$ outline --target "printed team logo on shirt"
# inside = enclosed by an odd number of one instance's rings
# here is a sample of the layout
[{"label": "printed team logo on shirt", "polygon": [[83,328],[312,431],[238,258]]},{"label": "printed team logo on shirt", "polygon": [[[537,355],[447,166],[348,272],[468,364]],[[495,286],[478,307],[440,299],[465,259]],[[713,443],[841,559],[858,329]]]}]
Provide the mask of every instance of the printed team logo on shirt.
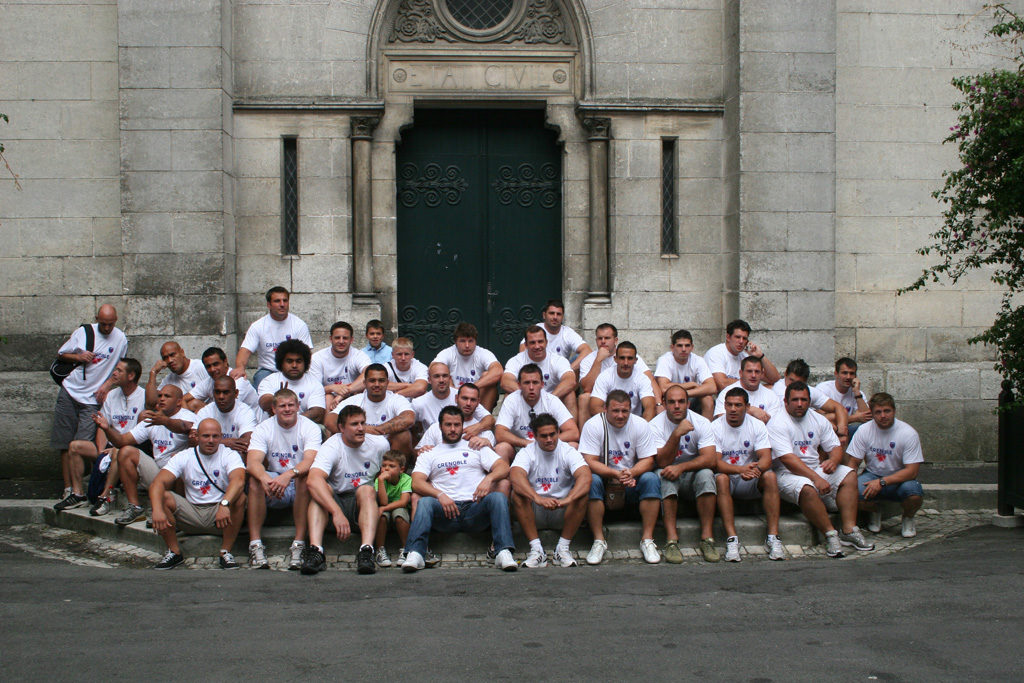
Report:
[{"label": "printed team logo on shirt", "polygon": [[728,462],[733,465],[737,465],[738,464],[740,459],[739,456],[734,455],[727,458]]},{"label": "printed team logo on shirt", "polygon": [[363,466],[365,469],[369,469],[370,465],[370,461],[364,461]]},{"label": "printed team logo on shirt", "polygon": [[687,375],[684,375],[684,382],[689,382],[691,378]]},{"label": "printed team logo on shirt", "polygon": [[624,447],[627,449],[630,447],[630,443],[631,442],[627,441],[624,443]]},{"label": "printed team logo on shirt", "polygon": [[879,462],[884,462],[886,458],[885,454],[880,452],[876,454],[876,457]]},{"label": "printed team logo on shirt", "polygon": [[277,457],[278,463],[280,467],[284,468],[288,466],[292,459],[286,454],[282,454]]},{"label": "printed team logo on shirt", "polygon": [[762,410],[764,410],[765,406],[765,404],[759,404],[759,408]]},{"label": "printed team logo on shirt", "polygon": [[201,495],[205,496],[209,493],[212,487],[211,483],[207,479],[207,481],[199,485],[199,491]]},{"label": "printed team logo on shirt", "polygon": [[299,449],[298,445],[292,445],[291,448],[292,451],[297,453]]},{"label": "printed team logo on shirt", "polygon": [[527,429],[526,436],[529,439],[535,439],[534,434],[531,429]]},{"label": "printed team logo on shirt", "polygon": [[380,419],[380,423],[382,424],[387,421],[387,415],[386,413],[382,413]]},{"label": "printed team logo on shirt", "polygon": [[562,348],[561,346],[557,346],[555,350],[556,350],[556,353],[560,353]]},{"label": "printed team logo on shirt", "polygon": [[114,348],[112,347],[108,347],[108,353],[112,353],[111,354],[114,352]]},{"label": "printed team logo on shirt", "polygon": [[611,457],[613,464],[617,465],[623,460],[624,456],[622,455],[613,455],[615,456],[611,456]]},{"label": "printed team logo on shirt", "polygon": [[547,381],[549,379],[550,375],[546,373],[545,372],[544,377],[545,381]]},{"label": "printed team logo on shirt", "polygon": [[164,443],[156,442],[157,443],[156,447],[158,452],[162,454],[168,449],[169,445]]},{"label": "printed team logo on shirt", "polygon": [[445,468],[448,474],[453,476],[457,473],[459,469],[459,465],[453,465]]},{"label": "printed team logo on shirt", "polygon": [[299,392],[299,396],[300,400],[305,398],[305,392]]},{"label": "printed team logo on shirt", "polygon": [[889,444],[890,448],[892,448],[894,449],[896,445],[894,441],[890,441]]},{"label": "printed team logo on shirt", "polygon": [[287,340],[291,340],[292,336],[289,334],[285,336],[286,341]]},{"label": "printed team logo on shirt", "polygon": [[808,438],[813,438],[814,434],[813,431],[809,431],[808,434]]},{"label": "printed team logo on shirt", "polygon": [[632,398],[634,395],[634,390],[633,392],[632,390],[628,392],[628,395]]},{"label": "printed team logo on shirt", "polygon": [[190,382],[190,387],[193,388],[197,385],[196,384],[193,380],[193,382]]},{"label": "printed team logo on shirt", "polygon": [[688,434],[686,435],[684,435],[684,441],[688,443],[690,440],[690,435]]},{"label": "printed team logo on shirt", "polygon": [[470,375],[475,376],[475,370],[470,370]]},{"label": "printed team logo on shirt", "polygon": [[745,448],[749,448],[750,444],[749,440],[745,440],[743,443],[743,445]]}]

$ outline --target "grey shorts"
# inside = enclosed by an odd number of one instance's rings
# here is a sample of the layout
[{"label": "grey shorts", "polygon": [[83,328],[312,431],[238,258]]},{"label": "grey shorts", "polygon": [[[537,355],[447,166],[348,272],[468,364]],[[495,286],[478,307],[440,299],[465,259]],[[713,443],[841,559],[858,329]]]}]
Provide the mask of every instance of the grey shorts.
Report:
[{"label": "grey shorts", "polygon": [[139,485],[143,488],[148,488],[158,474],[161,468],[157,464],[155,460],[149,455],[140,451],[139,455],[138,476]]},{"label": "grey shorts", "polygon": [[283,493],[282,497],[278,498],[270,495],[265,495],[266,507],[272,509],[286,509],[292,507],[295,499],[296,493],[295,480],[293,479]]},{"label": "grey shorts", "polygon": [[[355,491],[347,491],[343,493],[332,492],[335,500],[341,508],[343,513],[350,523],[358,522],[358,514],[359,506],[356,497]],[[371,484],[363,484],[363,486],[372,486]]]},{"label": "grey shorts", "polygon": [[[717,490],[714,474],[710,469],[700,469],[700,470],[684,472],[674,482],[661,477],[661,493],[663,499],[672,496],[685,496],[689,499],[695,500],[699,496],[707,494],[715,494]],[[661,472],[660,468],[657,472],[660,478]]]},{"label": "grey shorts", "polygon": [[93,416],[98,412],[98,406],[93,404],[83,404],[74,400],[65,389],[61,386],[56,402],[50,440],[51,447],[57,450],[66,450],[71,441],[78,440],[94,441],[96,433],[96,425],[93,421]]},{"label": "grey shorts", "polygon": [[393,527],[395,523],[398,519],[404,519],[407,525],[411,523],[409,508],[398,508],[381,513],[381,517],[385,519],[385,523],[389,527]]},{"label": "grey shorts", "polygon": [[547,509],[541,506],[536,503],[532,503],[536,526],[538,530],[542,530],[546,529],[553,530],[561,530],[564,526],[564,521],[566,508],[562,507],[552,510]]},{"label": "grey shorts", "polygon": [[216,526],[216,519],[219,503],[201,504],[194,504],[178,493],[170,492],[176,504],[175,519],[180,530],[190,533],[206,533],[219,531]]},{"label": "grey shorts", "polygon": [[729,474],[730,486],[730,493],[732,498],[741,500],[758,499],[762,497],[762,492],[759,490],[758,485],[760,478],[745,480],[738,474]]}]

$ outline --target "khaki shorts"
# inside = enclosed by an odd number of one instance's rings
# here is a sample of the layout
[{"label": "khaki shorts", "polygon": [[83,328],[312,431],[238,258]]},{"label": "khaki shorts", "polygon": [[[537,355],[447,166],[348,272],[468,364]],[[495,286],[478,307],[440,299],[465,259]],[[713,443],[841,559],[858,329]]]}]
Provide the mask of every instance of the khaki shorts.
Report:
[{"label": "khaki shorts", "polygon": [[219,532],[216,526],[216,519],[219,503],[201,504],[192,503],[179,494],[172,492],[171,494],[176,504],[175,518],[177,525],[183,532],[200,533]]},{"label": "khaki shorts", "polygon": [[380,513],[382,518],[384,518],[386,524],[390,527],[394,527],[395,523],[398,519],[404,519],[407,525],[411,523],[411,519],[408,508],[402,507]]},{"label": "khaki shorts", "polygon": [[138,474],[138,478],[140,487],[147,489],[152,483],[158,474],[161,468],[157,464],[154,458],[140,451],[139,455]]}]

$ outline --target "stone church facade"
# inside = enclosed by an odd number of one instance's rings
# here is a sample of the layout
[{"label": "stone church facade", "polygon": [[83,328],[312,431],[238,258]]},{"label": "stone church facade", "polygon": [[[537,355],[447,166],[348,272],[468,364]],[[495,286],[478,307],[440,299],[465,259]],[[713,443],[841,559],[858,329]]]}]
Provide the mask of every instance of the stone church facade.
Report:
[{"label": "stone church facade", "polygon": [[292,310],[307,321],[320,348],[333,321],[381,318],[394,334],[412,334],[422,348],[440,345],[459,316],[473,320],[493,345],[510,344],[548,296],[564,297],[568,323],[589,338],[600,322],[613,322],[650,362],[667,349],[672,330],[690,328],[699,353],[722,340],[725,322],[743,316],[777,365],[803,356],[822,380],[842,354],[858,359],[865,390],[895,394],[903,417],[920,428],[929,461],[992,460],[995,452],[993,405],[999,387],[990,351],[964,343],[993,319],[999,298],[984,277],[911,295],[895,295],[927,263],[914,253],[942,219],[932,193],[956,151],[940,144],[953,120],[951,77],[1001,64],[996,57],[959,46],[978,41],[986,24],[978,1],[762,0],[95,0],[65,4],[0,1],[0,110],[12,119],[0,132],[22,189],[0,177],[0,335],[0,413],[7,427],[0,441],[0,477],[52,478],[57,463],[46,444],[55,389],[42,371],[63,339],[104,301],[117,304],[132,354],[150,367],[163,340],[178,339],[192,358],[213,343],[233,354],[247,325],[264,312],[263,291],[280,283],[293,291]]}]

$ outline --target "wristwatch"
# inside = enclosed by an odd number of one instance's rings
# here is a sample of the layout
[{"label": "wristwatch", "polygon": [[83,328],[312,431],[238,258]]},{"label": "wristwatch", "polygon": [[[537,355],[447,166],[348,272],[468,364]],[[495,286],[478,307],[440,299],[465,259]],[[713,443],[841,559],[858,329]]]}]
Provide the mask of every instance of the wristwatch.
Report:
[{"label": "wristwatch", "polygon": [[887,484],[886,485],[886,481],[884,478],[880,478],[879,480],[880,486],[884,488]]},{"label": "wristwatch", "polygon": [[230,502],[226,499],[222,499],[219,504],[224,507],[228,507],[230,506]]}]

